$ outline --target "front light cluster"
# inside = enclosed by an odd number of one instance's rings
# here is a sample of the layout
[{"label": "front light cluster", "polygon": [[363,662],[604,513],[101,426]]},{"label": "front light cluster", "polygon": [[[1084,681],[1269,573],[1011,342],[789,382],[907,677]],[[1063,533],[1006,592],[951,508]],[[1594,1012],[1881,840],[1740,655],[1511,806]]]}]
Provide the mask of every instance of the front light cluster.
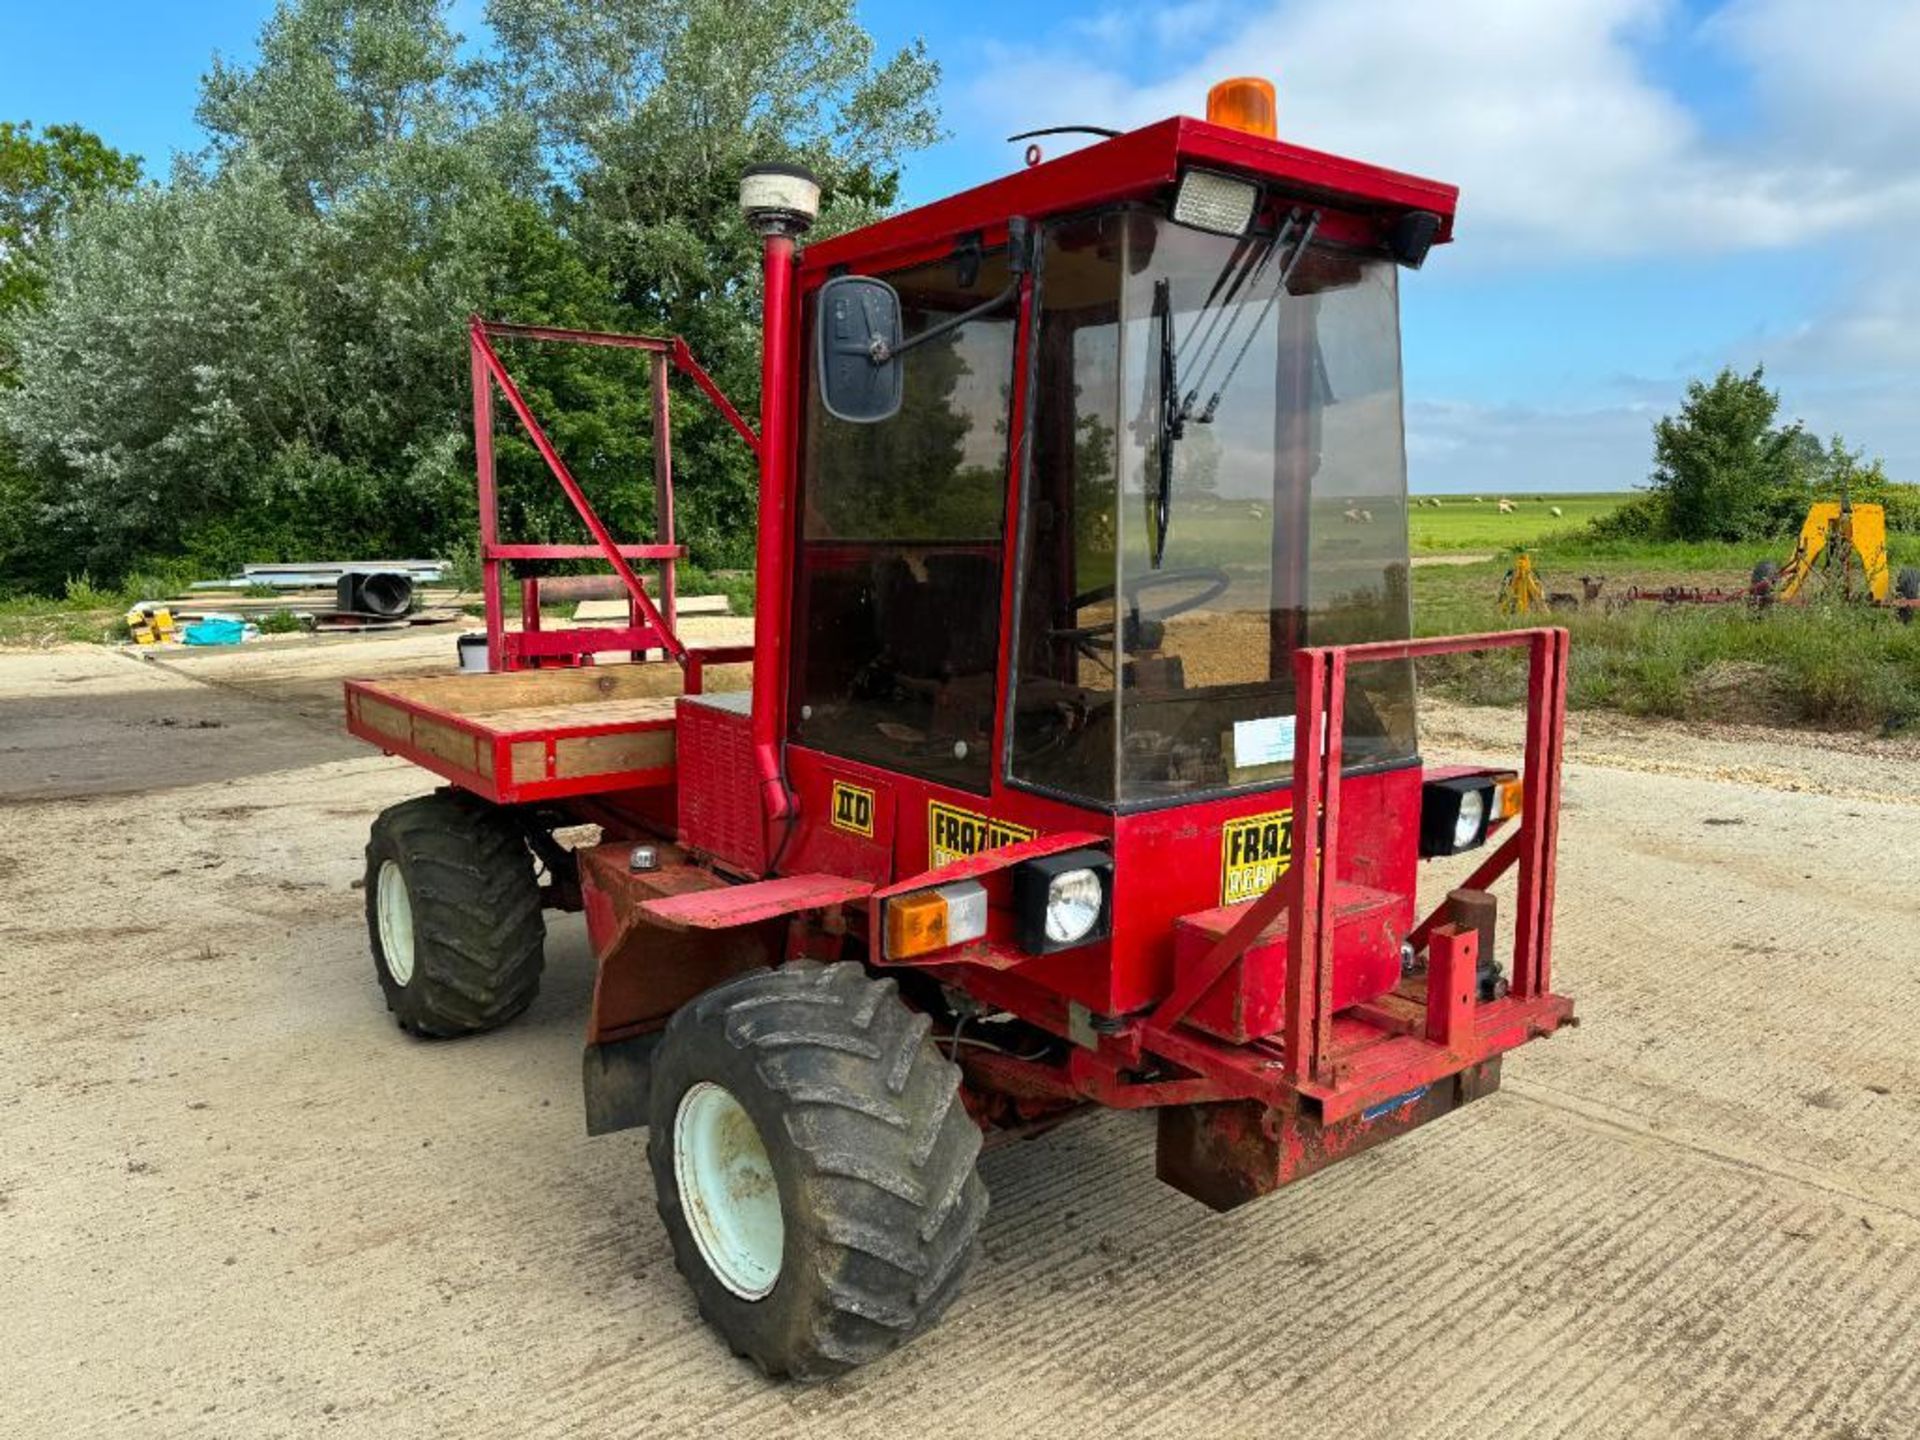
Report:
[{"label": "front light cluster", "polygon": [[1032,954],[1045,954],[1080,946],[1107,937],[1111,927],[1112,858],[1101,851],[1081,850],[1026,861],[1014,869],[1013,882],[1017,935],[1021,948]]},{"label": "front light cluster", "polygon": [[[1111,931],[1112,858],[1102,851],[1079,850],[1019,863],[1011,872],[1017,943],[1030,954],[1048,954],[1105,939]],[[887,898],[882,917],[882,953],[888,960],[906,960],[930,955],[988,937],[990,908],[987,887],[977,880],[964,880]]]},{"label": "front light cluster", "polygon": [[1430,858],[1461,853],[1483,845],[1493,825],[1519,814],[1523,784],[1518,776],[1509,772],[1466,775],[1428,780],[1423,787],[1420,832],[1420,855]]}]

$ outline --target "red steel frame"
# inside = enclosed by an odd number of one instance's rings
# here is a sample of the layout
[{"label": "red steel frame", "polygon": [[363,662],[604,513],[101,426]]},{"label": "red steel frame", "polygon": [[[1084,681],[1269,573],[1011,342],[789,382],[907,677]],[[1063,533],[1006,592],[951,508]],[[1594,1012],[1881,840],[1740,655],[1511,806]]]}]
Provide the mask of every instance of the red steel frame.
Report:
[{"label": "red steel frame", "polygon": [[[595,651],[661,649],[684,667],[690,665],[688,651],[676,634],[676,566],[685,549],[674,542],[669,381],[669,367],[689,376],[758,456],[761,440],[680,339],[491,322],[475,315],[468,324],[479,503],[480,544],[490,670],[512,669],[543,659],[576,660]],[[546,434],[493,345],[494,340],[561,342],[641,351],[650,355],[657,540],[642,545],[616,542]],[[496,386],[594,540],[592,545],[504,543],[499,536],[493,429],[493,399]],[[609,564],[630,597],[630,621],[627,627],[546,631],[541,627],[537,580],[523,582],[521,632],[506,629],[501,565],[514,560],[575,560],[600,559]],[[657,604],[629,561],[655,561],[661,571],[661,603]]]},{"label": "red steel frame", "polygon": [[[1291,791],[1294,814],[1318,818],[1297,824],[1294,863],[1278,884],[1252,903],[1203,961],[1150,1012],[1101,1034],[1093,1049],[1076,1049],[1064,1069],[1002,1057],[968,1058],[969,1066],[1016,1093],[1134,1108],[1248,1098],[1273,1107],[1309,1109],[1323,1124],[1346,1119],[1552,1032],[1571,1017],[1572,1003],[1551,991],[1551,933],[1569,638],[1565,629],[1543,628],[1440,638],[1299,649],[1293,659],[1300,698]],[[1336,1015],[1333,1009],[1333,869],[1323,857],[1339,854],[1343,794],[1341,721],[1350,666],[1500,649],[1525,649],[1529,660],[1523,800],[1518,828],[1476,869],[1463,888],[1484,889],[1517,866],[1514,967],[1508,996],[1476,1004],[1477,936],[1442,923],[1445,906],[1420,921],[1409,938],[1430,957],[1423,995],[1416,984]],[[1268,926],[1286,916],[1289,960],[1283,1029],[1275,1039],[1235,1045],[1188,1028],[1182,1021]],[[1003,944],[984,944],[958,964],[937,956],[929,966],[977,997],[1065,1035],[1071,1030],[1064,1001],[1014,972],[1034,962]],[[949,879],[983,877],[1025,858],[1088,842],[1086,834],[1047,835],[889,886],[871,898],[871,931],[887,896]],[[1154,1055],[1189,1073],[1146,1083],[1125,1078]]]}]

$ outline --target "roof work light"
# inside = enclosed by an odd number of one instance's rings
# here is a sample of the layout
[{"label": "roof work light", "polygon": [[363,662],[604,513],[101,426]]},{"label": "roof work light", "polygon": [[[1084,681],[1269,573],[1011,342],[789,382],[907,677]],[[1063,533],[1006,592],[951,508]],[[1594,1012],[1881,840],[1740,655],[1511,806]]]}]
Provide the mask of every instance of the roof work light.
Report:
[{"label": "roof work light", "polygon": [[1259,188],[1251,182],[1206,170],[1189,169],[1183,176],[1176,193],[1172,219],[1177,223],[1218,234],[1239,236],[1245,233],[1255,219]]}]

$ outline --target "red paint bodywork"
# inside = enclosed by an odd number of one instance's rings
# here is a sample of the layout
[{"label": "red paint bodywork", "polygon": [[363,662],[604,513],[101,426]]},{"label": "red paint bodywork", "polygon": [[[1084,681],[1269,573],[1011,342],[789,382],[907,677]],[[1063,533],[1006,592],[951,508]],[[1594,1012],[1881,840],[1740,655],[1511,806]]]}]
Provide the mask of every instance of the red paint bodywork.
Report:
[{"label": "red paint bodywork", "polygon": [[[1570,1021],[1571,1004],[1550,991],[1550,940],[1567,633],[1547,630],[1294,651],[1298,722],[1291,784],[1127,814],[1073,804],[1011,784],[997,765],[984,793],[960,790],[791,743],[786,697],[797,638],[790,632],[805,304],[832,272],[886,272],[946,255],[964,238],[1001,245],[1015,216],[1034,221],[1161,193],[1192,165],[1258,175],[1273,196],[1322,207],[1324,239],[1377,249],[1398,217],[1417,209],[1440,216],[1439,242],[1452,238],[1455,188],[1185,118],[1148,126],[796,253],[784,234],[765,241],[765,343],[758,441],[677,341],[645,342],[695,378],[755,447],[761,473],[752,711],[681,700],[676,774],[650,778],[677,787],[676,863],[716,881],[666,905],[663,916],[751,931],[759,943],[785,922],[787,956],[857,953],[881,967],[877,918],[889,892],[974,877],[989,889],[989,930],[984,939],[905,964],[1071,1043],[1060,1061],[969,1051],[964,1057],[978,1114],[997,1096],[1021,1122],[1085,1101],[1126,1108],[1163,1105],[1161,1173],[1214,1203],[1237,1203],[1493,1089],[1502,1052]],[[1518,868],[1512,993],[1481,1003],[1474,988],[1475,938],[1414,915],[1421,777],[1419,765],[1344,775],[1340,736],[1348,664],[1508,647],[1529,651],[1524,808],[1518,827],[1468,881],[1476,889]],[[1116,875],[1110,940],[1051,955],[1027,955],[1014,944],[1007,865],[1018,858],[1086,845],[1110,848]],[[595,1033],[628,1035],[655,1016],[632,926],[648,881],[623,875],[610,845],[582,870],[604,988],[620,994],[625,1015],[597,1015]],[[1259,899],[1222,910],[1222,826],[1281,808],[1295,813],[1291,868]],[[1005,678],[1010,667],[1029,385],[1011,386],[994,755],[1006,755]],[[930,869],[929,810],[941,803],[1035,834],[1033,841]],[[681,645],[524,410],[515,406],[635,603],[697,691],[703,657]],[[649,795],[601,793],[579,812],[621,835],[659,829],[663,788]],[[488,424],[493,386],[516,398],[475,323],[475,418]],[[482,551],[491,563],[511,553],[493,532],[490,443],[481,434]],[[1030,275],[1020,286],[1015,375],[1027,376],[1034,294]],[[508,659],[496,568],[489,563],[486,595],[496,667]],[[835,824],[836,782],[869,795],[864,824]],[[1401,940],[1431,953],[1428,973],[1401,980]]]},{"label": "red paint bodywork", "polygon": [[1174,182],[1188,165],[1234,171],[1266,178],[1292,196],[1320,201],[1329,207],[1322,234],[1339,241],[1377,246],[1391,220],[1409,210],[1429,210],[1442,218],[1436,244],[1451,240],[1458,187],[1245,133],[1191,117],[1172,117],[809,247],[802,260],[802,277],[816,277],[843,265],[857,271],[899,268],[928,252],[943,253],[957,235],[980,232],[989,246],[1004,238],[1010,215],[1037,219],[1152,195]]}]

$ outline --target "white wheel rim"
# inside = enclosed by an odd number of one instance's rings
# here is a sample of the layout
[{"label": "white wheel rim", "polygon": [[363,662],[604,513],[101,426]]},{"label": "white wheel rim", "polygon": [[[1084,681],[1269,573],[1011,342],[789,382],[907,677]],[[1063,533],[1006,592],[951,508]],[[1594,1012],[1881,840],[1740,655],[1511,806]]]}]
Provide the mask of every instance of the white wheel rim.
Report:
[{"label": "white wheel rim", "polygon": [[751,1302],[771,1292],[780,1274],[784,1248],[784,1226],[777,1180],[759,1132],[750,1115],[726,1088],[703,1080],[686,1091],[678,1104],[673,1127],[674,1176],[688,1225],[708,1268],[732,1294]]},{"label": "white wheel rim", "polygon": [[414,937],[411,904],[404,876],[395,860],[387,860],[382,863],[377,882],[376,907],[379,937],[383,961],[391,977],[398,986],[404,987],[410,983],[414,970]]}]

